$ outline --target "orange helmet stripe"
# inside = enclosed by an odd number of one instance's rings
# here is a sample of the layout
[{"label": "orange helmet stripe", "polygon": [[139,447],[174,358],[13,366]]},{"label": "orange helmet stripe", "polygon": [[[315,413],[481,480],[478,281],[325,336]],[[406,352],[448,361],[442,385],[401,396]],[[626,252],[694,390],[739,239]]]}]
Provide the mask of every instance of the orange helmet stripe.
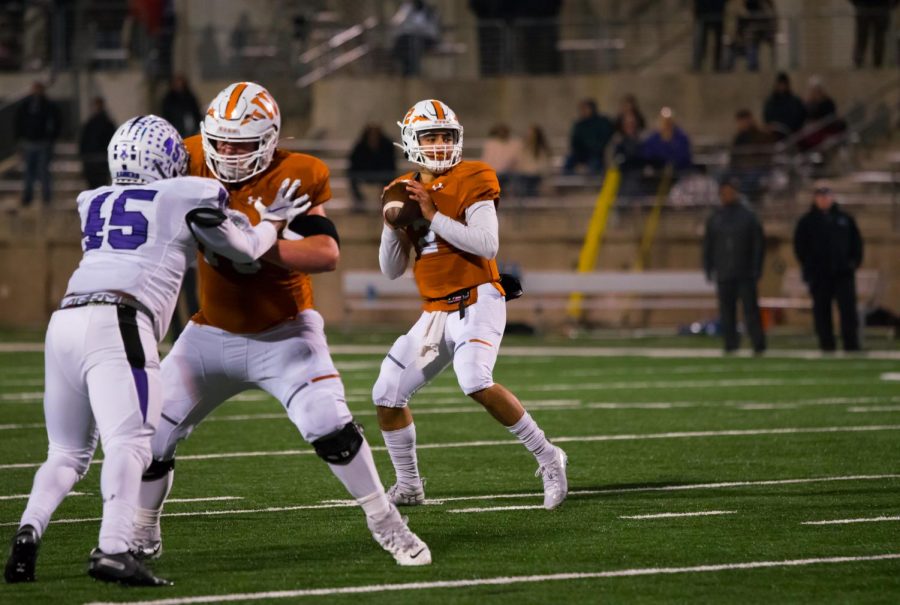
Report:
[{"label": "orange helmet stripe", "polygon": [[445,114],[442,107],[440,102],[433,100],[432,104],[436,112],[437,118],[439,120],[445,120]]},{"label": "orange helmet stripe", "polygon": [[249,83],[243,82],[236,86],[230,95],[223,118],[227,119],[232,119],[232,113],[235,109],[241,95],[247,87]]}]

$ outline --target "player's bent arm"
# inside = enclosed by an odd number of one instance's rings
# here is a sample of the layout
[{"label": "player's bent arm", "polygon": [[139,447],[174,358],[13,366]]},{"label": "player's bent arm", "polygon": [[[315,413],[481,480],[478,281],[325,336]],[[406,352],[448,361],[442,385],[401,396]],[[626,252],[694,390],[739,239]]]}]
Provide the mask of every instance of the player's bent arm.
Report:
[{"label": "player's bent arm", "polygon": [[379,263],[382,273],[390,279],[395,279],[404,274],[408,265],[411,245],[403,233],[384,224],[379,250]]},{"label": "player's bent arm", "polygon": [[480,201],[469,207],[466,211],[466,225],[438,212],[431,221],[431,229],[434,233],[458,249],[489,259],[495,258],[499,249],[499,227],[494,201]]},{"label": "player's bent arm", "polygon": [[339,237],[333,223],[325,215],[324,209],[318,205],[305,214],[296,218],[284,230],[285,239],[278,240],[274,246],[263,256],[264,260],[286,269],[309,273],[323,273],[335,270],[340,256]]},{"label": "player's bent arm", "polygon": [[256,261],[276,243],[278,233],[274,224],[265,220],[253,227],[242,213],[229,210],[223,211],[213,208],[197,208],[187,213],[186,220],[191,231],[196,239],[206,248],[236,263],[248,263]]}]

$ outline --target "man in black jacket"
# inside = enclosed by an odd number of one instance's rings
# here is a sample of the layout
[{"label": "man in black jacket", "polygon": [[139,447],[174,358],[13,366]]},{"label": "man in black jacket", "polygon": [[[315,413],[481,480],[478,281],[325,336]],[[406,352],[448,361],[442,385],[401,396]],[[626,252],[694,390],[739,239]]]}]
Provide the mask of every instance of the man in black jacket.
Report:
[{"label": "man in black jacket", "polygon": [[786,73],[781,72],[777,75],[773,91],[765,101],[764,110],[764,120],[767,127],[779,140],[793,134],[801,129],[806,119],[806,108],[802,100],[792,92],[789,77]]},{"label": "man in black jacket", "polygon": [[107,152],[108,145],[117,128],[116,124],[112,121],[105,108],[105,100],[101,97],[95,97],[92,104],[93,108],[92,114],[83,126],[79,140],[79,147],[82,163],[82,172],[90,190],[109,184],[110,176]]},{"label": "man in black jacket", "polygon": [[703,243],[703,257],[704,269],[708,279],[716,281],[725,353],[734,352],[739,346],[736,317],[737,298],[741,299],[744,312],[744,322],[756,354],[764,353],[766,345],[758,302],[757,282],[761,276],[764,254],[764,238],[762,226],[755,214],[740,197],[738,180],[729,176],[722,180],[719,190],[721,205],[708,220]]},{"label": "man in black jacket", "polygon": [[24,99],[17,110],[14,126],[14,138],[19,143],[24,163],[24,187],[22,201],[22,206],[29,206],[32,201],[35,181],[39,180],[42,185],[43,203],[48,206],[52,198],[51,176],[49,168],[54,144],[60,130],[60,116],[56,104],[47,97],[43,83],[35,82],[32,86],[32,93]]},{"label": "man in black jacket", "polygon": [[858,351],[860,347],[858,335],[858,317],[856,305],[855,274],[863,259],[863,241],[853,217],[839,208],[828,186],[817,186],[814,191],[813,206],[798,222],[794,235],[794,249],[813,300],[813,316],[820,347],[824,351],[834,351],[836,347],[832,321],[832,301],[836,299],[840,317],[842,342],[845,351]]}]

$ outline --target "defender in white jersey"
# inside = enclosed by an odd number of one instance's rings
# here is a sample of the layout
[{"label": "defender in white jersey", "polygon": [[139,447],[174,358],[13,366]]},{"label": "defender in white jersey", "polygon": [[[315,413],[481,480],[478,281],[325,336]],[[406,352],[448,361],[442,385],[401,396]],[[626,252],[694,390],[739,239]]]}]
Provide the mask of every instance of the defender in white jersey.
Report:
[{"label": "defender in white jersey", "polygon": [[185,269],[197,254],[197,242],[237,262],[253,262],[273,246],[284,223],[309,208],[304,199],[289,203],[276,199],[256,227],[227,209],[228,194],[216,180],[185,176],[187,153],[176,129],[157,116],[140,116],[122,124],[109,144],[109,161],[113,184],[78,195],[84,255],[69,284],[59,310],[52,315],[46,335],[44,408],[49,442],[48,457],[37,472],[29,499],[13,542],[4,575],[7,583],[33,581],[37,550],[52,513],[87,470],[99,437],[105,454],[101,477],[103,512],[98,548],[91,553],[88,574],[97,579],[144,586],[167,586],[128,551],[133,539],[133,519],[141,476],[151,462],[151,440],[160,416],[161,394],[157,345],[167,330]]}]

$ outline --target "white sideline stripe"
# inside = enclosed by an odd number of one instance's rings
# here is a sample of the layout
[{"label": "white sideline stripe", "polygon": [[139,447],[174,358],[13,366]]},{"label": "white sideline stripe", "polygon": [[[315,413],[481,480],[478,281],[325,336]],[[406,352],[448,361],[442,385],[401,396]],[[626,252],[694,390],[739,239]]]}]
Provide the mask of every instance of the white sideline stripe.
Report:
[{"label": "white sideline stripe", "polygon": [[900,516],[879,516],[881,517],[867,518],[845,519],[818,521],[809,521],[801,523],[804,525],[820,525],[843,524],[892,521],[900,521]]},{"label": "white sideline stripe", "polygon": [[[858,475],[792,479],[705,483],[623,488],[613,488],[593,490],[574,490],[569,492],[569,497],[576,496],[630,493],[637,492],[654,492],[681,491],[703,489],[720,489],[725,488],[807,484],[812,483],[846,481],[856,481],[900,479],[900,474],[886,474],[882,475]],[[527,493],[501,494],[451,497],[439,499],[425,499],[425,505],[441,505],[448,502],[487,500],[498,499],[513,499],[539,497],[543,497],[543,492]],[[354,504],[353,500],[325,500],[326,503],[345,504]]]},{"label": "white sideline stripe", "polygon": [[655,519],[684,517],[709,516],[735,514],[737,511],[702,511],[698,512],[666,513],[619,516],[620,519],[639,520]]},{"label": "white sideline stripe", "polygon": [[[623,434],[559,437],[552,439],[556,443],[577,443],[611,441],[626,441],[656,439],[700,438],[726,436],[746,436],[858,432],[889,431],[900,431],[900,425],[865,425],[859,426],[801,427],[766,429],[740,429],[713,431],[695,431],[637,434]],[[227,452],[178,456],[179,461],[276,456],[307,455],[315,454],[313,449],[293,450],[277,450],[242,452]],[[417,446],[419,450],[434,449],[498,446],[520,445],[517,439],[505,439],[503,440],[491,440],[421,444]],[[12,469],[33,468],[40,466],[42,462],[35,463],[17,463],[0,465],[0,470]],[[374,451],[388,451],[383,445],[370,448]],[[92,460],[90,464],[101,464],[103,460]]]},{"label": "white sideline stripe", "polygon": [[[886,475],[862,475],[793,479],[708,483],[645,487],[617,488],[594,490],[576,490],[568,492],[570,497],[588,495],[675,491],[782,485],[789,485],[844,481],[887,480],[900,479],[900,473]],[[272,507],[261,509],[239,509],[216,511],[191,511],[175,513],[165,512],[161,516],[169,517],[210,516],[240,514],[247,514],[356,507],[358,503],[354,500],[324,500],[317,504],[280,507]],[[448,497],[441,499],[426,499],[425,505],[438,506],[450,502],[481,500],[531,498],[542,498],[544,493],[516,493],[514,494],[490,494],[471,496]],[[76,523],[100,521],[100,517],[84,518],[54,519],[50,523]],[[18,521],[0,523],[0,526],[16,526]]]},{"label": "white sideline stripe", "polygon": [[[171,517],[221,516],[226,515],[249,514],[285,512],[304,510],[312,510],[355,507],[359,505],[355,502],[344,504],[325,504],[301,505],[278,507],[270,507],[259,509],[241,509],[219,510],[172,512],[163,512],[161,516],[166,518]],[[50,524],[69,524],[101,521],[102,517],[92,517],[90,518],[74,518],[52,519]],[[0,526],[17,526],[19,521],[0,523]]]},{"label": "white sideline stripe", "polygon": [[900,381],[900,372],[887,372],[880,375],[881,380],[888,381]]},{"label": "white sideline stripe", "polygon": [[[10,495],[0,496],[0,501],[5,500],[22,499],[26,499],[30,497],[30,494],[16,494],[14,495]],[[67,494],[67,497],[74,496],[81,496],[90,495],[89,493],[83,492],[72,491]]]},{"label": "white sideline stripe", "polygon": [[523,510],[531,510],[544,509],[543,505],[515,505],[513,506],[485,507],[483,508],[468,508],[452,509],[446,512],[454,514],[473,513],[493,512],[500,511]]},{"label": "white sideline stripe", "polygon": [[[516,357],[628,357],[651,358],[724,358],[723,351],[719,348],[588,347],[509,346],[502,349],[505,356]],[[820,350],[788,349],[769,349],[766,353],[767,359],[785,358],[819,360],[818,359],[832,360],[843,357],[856,359],[900,360],[900,351],[867,351],[849,354],[839,352],[824,354]],[[391,344],[382,345],[333,345],[328,348],[333,355],[375,355],[383,358]],[[0,343],[0,353],[44,352],[44,343]],[[752,357],[752,351],[739,351],[737,357]],[[165,351],[168,347],[160,345],[160,350]]]},{"label": "white sideline stripe", "polygon": [[[780,386],[853,385],[871,385],[871,379],[848,380],[839,378],[831,379],[805,379],[795,380],[771,378],[739,378],[723,380],[700,380],[643,382],[635,381],[541,384],[531,385],[523,384],[517,388],[517,392],[558,392],[591,390],[606,391],[610,390],[667,389],[691,389],[713,387],[757,387]],[[32,392],[0,394],[0,402],[42,401],[44,392]],[[427,394],[459,394],[459,388],[455,386],[428,386]],[[239,394],[232,399],[238,401],[261,401],[271,398],[268,394],[263,393]],[[351,397],[371,397],[371,388],[353,388],[347,390],[346,394]]]},{"label": "white sideline stripe", "polygon": [[221,501],[242,500],[244,497],[232,496],[220,496],[218,497],[183,498],[178,498],[166,499],[165,504],[175,503],[183,503],[206,502]]},{"label": "white sideline stripe", "polygon": [[847,409],[848,412],[854,413],[877,412],[893,412],[900,411],[900,406],[855,406]]},{"label": "white sideline stripe", "polygon": [[[869,562],[900,559],[900,553],[887,553],[877,555],[824,557],[775,561],[755,561],[736,563],[709,564],[680,567],[635,568],[593,572],[578,572],[520,576],[506,576],[457,580],[349,586],[327,588],[290,590],[181,597],[128,602],[143,605],[186,605],[190,604],[292,598],[311,596],[325,596],[343,594],[357,594],[481,586],[490,586],[544,582],[676,574],[697,573],[784,567],[797,567],[821,564],[832,564]],[[92,602],[85,605],[117,605],[125,601],[112,602]]]},{"label": "white sideline stripe", "polygon": [[[289,418],[285,412],[279,413],[267,413],[211,416],[204,421],[208,422],[217,422],[284,419]],[[446,408],[434,407],[417,410],[416,415],[441,414],[484,414],[483,408],[474,404],[467,407],[450,407]],[[528,410],[539,410],[554,409],[567,410],[581,408],[577,400],[563,400],[559,401],[537,402],[527,403]],[[44,428],[46,424],[40,423],[33,424],[16,424],[0,425],[0,430],[31,429]],[[353,416],[375,416],[378,412],[374,409],[353,412]]]}]

